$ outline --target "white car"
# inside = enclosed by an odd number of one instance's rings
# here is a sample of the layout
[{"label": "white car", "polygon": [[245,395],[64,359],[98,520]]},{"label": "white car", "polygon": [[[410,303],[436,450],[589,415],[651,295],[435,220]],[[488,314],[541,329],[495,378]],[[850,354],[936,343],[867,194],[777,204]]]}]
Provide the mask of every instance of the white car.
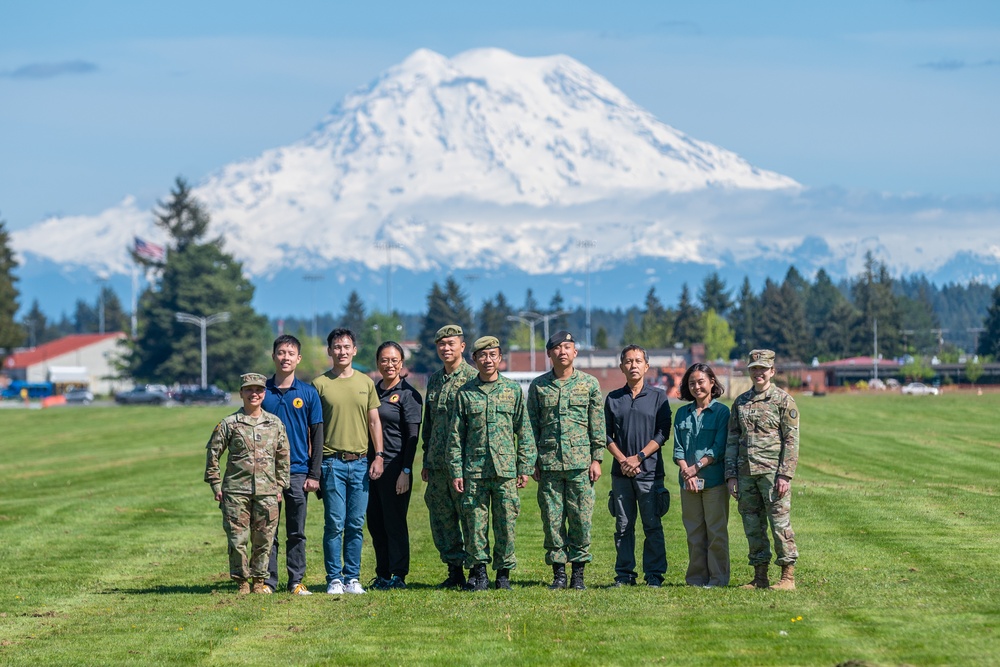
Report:
[{"label": "white car", "polygon": [[919,382],[914,382],[903,386],[901,390],[902,394],[919,395],[939,395],[939,390],[935,387],[926,385]]}]

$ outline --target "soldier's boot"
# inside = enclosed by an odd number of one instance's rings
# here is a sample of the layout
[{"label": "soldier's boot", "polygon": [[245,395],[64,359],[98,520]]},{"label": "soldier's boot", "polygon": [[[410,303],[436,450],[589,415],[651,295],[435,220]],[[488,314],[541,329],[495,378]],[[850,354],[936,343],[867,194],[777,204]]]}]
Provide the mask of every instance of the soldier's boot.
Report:
[{"label": "soldier's boot", "polygon": [[272,592],[269,586],[267,586],[265,582],[265,578],[261,577],[254,577],[252,581],[252,593],[257,594],[271,594]]},{"label": "soldier's boot", "polygon": [[460,564],[448,564],[448,576],[442,583],[438,585],[438,589],[457,588],[462,588],[466,583],[466,579],[463,568]]},{"label": "soldier's boot", "polygon": [[559,563],[552,564],[553,572],[553,581],[549,588],[551,590],[565,589],[567,586],[567,579],[565,569],[565,564]]},{"label": "soldier's boot", "polygon": [[239,595],[246,595],[250,594],[251,590],[251,584],[247,579],[239,578],[234,579],[238,586],[237,593]]},{"label": "soldier's boot", "polygon": [[475,592],[488,590],[489,586],[489,581],[485,564],[481,563],[473,566],[470,570],[467,582],[463,590]]},{"label": "soldier's boot", "polygon": [[500,568],[497,572],[495,582],[495,588],[498,590],[511,590],[511,585],[509,579],[510,572],[509,568]]},{"label": "soldier's boot", "polygon": [[754,577],[752,581],[741,586],[742,589],[766,589],[769,587],[768,572],[768,564],[765,564],[754,565]]},{"label": "soldier's boot", "polygon": [[581,562],[573,562],[570,581],[570,587],[577,590],[585,590],[586,587],[584,583],[584,575],[585,563]]},{"label": "soldier's boot", "polygon": [[771,590],[783,590],[790,591],[795,590],[794,571],[794,565],[781,565],[781,576],[779,581],[770,587]]}]

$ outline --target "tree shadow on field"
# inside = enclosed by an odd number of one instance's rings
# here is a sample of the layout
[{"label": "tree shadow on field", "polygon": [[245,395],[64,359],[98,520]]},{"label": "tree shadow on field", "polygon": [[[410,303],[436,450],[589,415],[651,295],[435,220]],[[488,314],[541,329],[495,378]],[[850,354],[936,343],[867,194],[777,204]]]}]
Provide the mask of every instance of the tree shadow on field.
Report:
[{"label": "tree shadow on field", "polygon": [[114,595],[118,594],[131,595],[158,595],[215,594],[235,592],[235,584],[228,582],[220,582],[212,584],[188,585],[160,585],[141,588],[110,588],[99,591],[100,594]]}]

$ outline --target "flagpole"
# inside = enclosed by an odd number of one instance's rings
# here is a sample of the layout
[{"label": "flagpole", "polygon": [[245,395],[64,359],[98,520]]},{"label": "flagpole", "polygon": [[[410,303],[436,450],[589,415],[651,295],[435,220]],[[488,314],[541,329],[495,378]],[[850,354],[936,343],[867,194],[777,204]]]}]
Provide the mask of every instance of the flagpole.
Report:
[{"label": "flagpole", "polygon": [[136,263],[137,262],[133,261],[132,269],[131,284],[132,289],[131,298],[131,334],[133,341],[137,336],[137,301],[138,273]]}]

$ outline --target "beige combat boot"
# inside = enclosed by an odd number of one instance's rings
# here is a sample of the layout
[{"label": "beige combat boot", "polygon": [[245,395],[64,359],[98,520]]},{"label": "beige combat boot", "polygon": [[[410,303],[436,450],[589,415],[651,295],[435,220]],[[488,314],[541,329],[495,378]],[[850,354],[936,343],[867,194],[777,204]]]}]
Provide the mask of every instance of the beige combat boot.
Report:
[{"label": "beige combat boot", "polygon": [[253,580],[252,589],[252,593],[257,594],[271,594],[272,590],[264,582],[264,578],[260,577],[254,577]]},{"label": "beige combat boot", "polygon": [[236,582],[238,587],[237,592],[238,595],[248,595],[251,591],[251,587],[250,583],[247,579],[239,578],[234,578],[235,583]]},{"label": "beige combat boot", "polygon": [[783,565],[780,579],[776,584],[770,587],[771,590],[785,590],[790,591],[795,590],[794,572],[795,566],[793,565]]},{"label": "beige combat boot", "polygon": [[754,577],[752,581],[741,586],[742,589],[765,589],[769,588],[768,571],[768,564],[754,565]]}]

